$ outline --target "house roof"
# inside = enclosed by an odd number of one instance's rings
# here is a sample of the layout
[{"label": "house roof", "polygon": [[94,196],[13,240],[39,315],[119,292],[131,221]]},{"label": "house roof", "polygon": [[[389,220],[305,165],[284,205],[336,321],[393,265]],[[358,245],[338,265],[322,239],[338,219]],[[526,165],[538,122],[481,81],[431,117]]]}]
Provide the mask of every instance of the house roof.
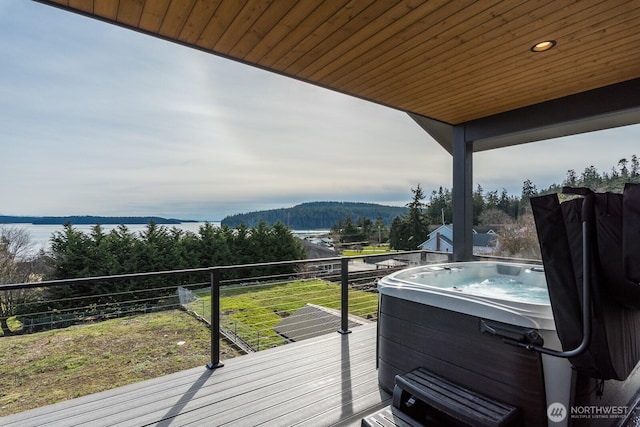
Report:
[{"label": "house roof", "polygon": [[453,225],[451,224],[442,224],[433,229],[429,234],[430,235],[436,233],[434,234],[440,233],[443,231],[448,231],[452,233],[453,227]]},{"label": "house roof", "polygon": [[376,266],[393,268],[391,267],[401,267],[409,265],[405,262],[395,259],[387,259],[382,261],[378,262],[375,263]]},{"label": "house roof", "polygon": [[305,251],[306,257],[308,259],[314,259],[331,258],[335,257],[339,255],[336,251],[327,247],[316,244],[309,241],[305,239],[299,239]]},{"label": "house roof", "polygon": [[478,247],[489,247],[494,246],[497,239],[497,237],[495,234],[487,233],[473,233],[473,246]]},{"label": "house roof", "polygon": [[[473,246],[478,247],[489,247],[495,244],[496,239],[497,241],[497,235],[491,231],[491,233],[483,232],[479,233],[473,230],[472,238]],[[449,229],[453,233],[453,225],[443,225],[432,231],[429,235],[429,239],[421,244],[420,247],[431,241],[435,240],[439,231],[444,228]],[[448,237],[446,235],[440,234],[439,238],[443,242],[447,243],[449,246],[453,247],[453,241]]]},{"label": "house roof", "polygon": [[[311,304],[307,304],[282,321],[273,328],[277,333],[293,341],[298,341],[315,337],[339,330],[341,326],[341,321],[340,314],[325,308]],[[348,325],[350,329],[360,324],[350,320]]]},{"label": "house roof", "polygon": [[[446,149],[452,152],[453,125],[465,124],[465,139],[478,151],[543,139],[640,122],[640,21],[640,2],[624,0],[513,2],[509,1],[381,0],[356,1],[238,0],[37,0],[42,3],[58,7],[337,91],[407,112]],[[555,40],[556,46],[547,52],[532,52],[532,45],[543,40]]]}]

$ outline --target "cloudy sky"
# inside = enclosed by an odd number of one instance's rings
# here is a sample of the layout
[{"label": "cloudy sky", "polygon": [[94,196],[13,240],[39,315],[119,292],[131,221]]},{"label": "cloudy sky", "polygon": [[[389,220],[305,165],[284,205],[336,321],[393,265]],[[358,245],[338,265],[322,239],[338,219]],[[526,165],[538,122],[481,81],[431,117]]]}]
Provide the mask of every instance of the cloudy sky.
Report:
[{"label": "cloudy sky", "polygon": [[[229,214],[290,206],[307,201],[359,201],[403,206],[411,199],[411,189],[420,183],[427,194],[441,186],[451,188],[451,157],[405,114],[104,23],[28,1],[0,1],[0,215],[153,215],[202,220],[218,220]],[[474,184],[481,184],[485,191],[505,189],[519,196],[524,179],[531,179],[539,189],[562,181],[568,169],[582,170],[589,165],[606,172],[620,160],[640,153],[640,125],[475,154],[474,159]]]}]

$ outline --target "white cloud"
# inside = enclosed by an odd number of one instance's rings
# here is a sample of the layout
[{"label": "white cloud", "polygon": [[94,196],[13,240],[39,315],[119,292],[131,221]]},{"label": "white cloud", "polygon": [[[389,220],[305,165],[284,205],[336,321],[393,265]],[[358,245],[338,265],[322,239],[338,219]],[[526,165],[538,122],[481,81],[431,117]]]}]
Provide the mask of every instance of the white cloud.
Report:
[{"label": "white cloud", "polygon": [[[46,215],[88,214],[157,215],[202,219],[220,219],[227,214],[292,205],[312,200],[347,200],[403,204],[411,199],[410,189],[420,183],[427,194],[441,186],[451,188],[451,157],[405,114],[393,110],[90,19],[31,2],[0,2],[0,55],[4,56],[0,73],[0,125],[3,129],[0,177],[1,214]],[[569,138],[561,144],[542,142],[475,155],[475,178],[487,191],[504,187],[517,195],[524,180],[530,178],[540,188],[563,179],[568,168],[580,170],[592,163],[601,171],[634,154],[639,132],[637,127]]]},{"label": "white cloud", "polygon": [[631,159],[634,154],[640,156],[640,124],[584,134],[526,144],[519,146],[474,154],[474,173],[476,182],[480,182],[485,190],[506,188],[511,194],[520,196],[523,181],[530,178],[538,189],[548,188],[552,184],[561,184],[569,169],[574,169],[578,175],[588,166],[594,165],[599,172],[609,172],[612,167],[617,167],[618,161],[623,158]]}]

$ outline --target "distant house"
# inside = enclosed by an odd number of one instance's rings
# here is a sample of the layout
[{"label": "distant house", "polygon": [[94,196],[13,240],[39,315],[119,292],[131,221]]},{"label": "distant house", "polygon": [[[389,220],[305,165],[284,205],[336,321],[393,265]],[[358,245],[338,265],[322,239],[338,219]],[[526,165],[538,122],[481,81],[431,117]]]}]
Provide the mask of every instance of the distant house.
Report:
[{"label": "distant house", "polygon": [[[275,332],[289,342],[299,341],[338,331],[341,327],[341,320],[340,313],[324,307],[312,304],[306,304],[306,305],[284,319],[273,328]],[[348,328],[350,329],[362,324],[349,319]]]},{"label": "distant house", "polygon": [[333,248],[334,246],[333,239],[329,237],[305,237],[304,240],[319,246],[323,246],[329,248]]},{"label": "distant house", "polygon": [[[453,225],[449,224],[440,226],[429,234],[427,240],[418,246],[419,249],[446,252],[453,252]],[[495,253],[497,244],[498,236],[491,228],[485,232],[479,233],[474,229],[473,232],[473,253],[476,255],[490,255]]]},{"label": "distant house", "polygon": [[333,246],[329,246],[319,239],[300,239],[302,245],[305,251],[307,259],[311,259],[328,258],[335,257],[339,255],[333,248]]},{"label": "distant house", "polygon": [[408,266],[408,262],[401,261],[396,259],[385,259],[387,260],[380,261],[375,263],[377,269],[382,268],[398,268]]},{"label": "distant house", "polygon": [[[306,259],[313,260],[313,259],[334,258],[340,256],[333,248],[323,244],[318,244],[306,239],[300,239],[306,255]],[[319,274],[330,274],[340,272],[341,266],[340,260],[335,260],[331,261],[323,261],[308,263],[307,268],[312,272]]]}]

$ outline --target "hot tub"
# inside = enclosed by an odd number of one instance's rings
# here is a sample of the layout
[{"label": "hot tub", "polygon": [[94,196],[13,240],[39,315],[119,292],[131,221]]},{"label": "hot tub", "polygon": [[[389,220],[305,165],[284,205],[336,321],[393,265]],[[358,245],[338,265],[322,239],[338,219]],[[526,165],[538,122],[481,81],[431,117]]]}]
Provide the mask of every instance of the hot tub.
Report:
[{"label": "hot tub", "polygon": [[379,283],[378,288],[380,294],[463,313],[525,327],[555,330],[544,271],[540,266],[520,264],[511,264],[491,262],[467,262],[465,263],[437,264],[405,269],[383,278]]},{"label": "hot tub", "polygon": [[506,343],[510,340],[536,339],[547,347],[560,350],[542,266],[494,262],[465,262],[428,265],[402,270],[381,279],[378,285],[380,298],[378,328],[378,364],[380,385],[389,392],[393,391],[395,376],[422,367],[454,383],[497,400],[520,408],[528,425],[547,425],[547,407],[552,403],[558,402],[570,407],[572,375],[571,365],[567,360],[545,355]]}]

